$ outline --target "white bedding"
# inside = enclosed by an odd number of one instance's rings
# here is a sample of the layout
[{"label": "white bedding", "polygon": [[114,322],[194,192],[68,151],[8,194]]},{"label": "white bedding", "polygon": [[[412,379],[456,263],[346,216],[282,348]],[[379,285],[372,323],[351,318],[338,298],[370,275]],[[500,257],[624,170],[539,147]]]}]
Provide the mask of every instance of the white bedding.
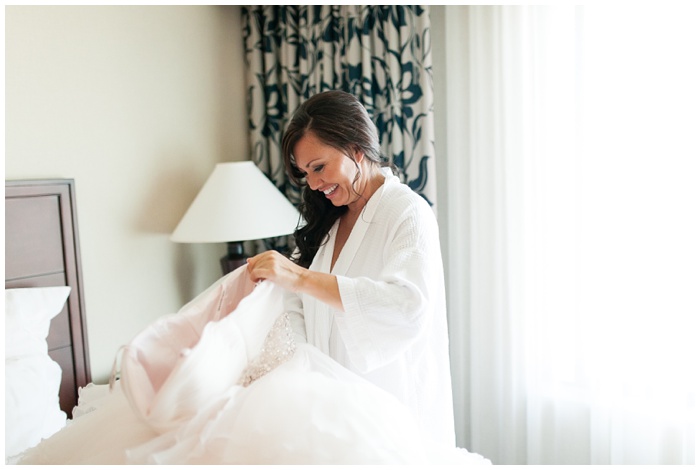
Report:
[{"label": "white bedding", "polygon": [[[288,323],[270,320],[285,318],[277,302],[281,297],[273,285],[256,288],[230,314],[218,319],[211,311],[224,305],[226,293],[236,289],[237,275],[236,271],[213,286],[168,321],[135,338],[131,351],[160,351],[159,355],[166,356],[163,340],[176,352],[170,357],[151,357],[139,364],[139,353],[123,357],[133,362],[111,391],[107,386],[90,386],[81,390],[79,404],[69,425],[24,454],[19,462],[25,464],[435,464],[489,464],[488,460],[462,449],[438,445],[421,431],[409,411],[393,396],[349,371],[312,346],[300,344],[277,360],[280,345],[288,341]],[[209,348],[216,350],[216,330],[233,331],[238,330],[233,336],[246,343],[234,353],[245,357],[245,361],[210,361]],[[177,344],[179,326],[189,328],[204,316],[208,332],[195,344]],[[192,384],[183,370],[197,371],[198,381]],[[262,365],[271,365],[271,371],[264,373]]]},{"label": "white bedding", "polygon": [[5,308],[4,313],[5,335],[5,455],[6,463],[26,449],[36,445],[43,439],[51,436],[66,425],[66,415],[59,407],[59,392],[61,381],[61,367],[49,356],[47,341],[51,320],[61,312],[70,292],[70,286],[54,287],[5,289]]}]

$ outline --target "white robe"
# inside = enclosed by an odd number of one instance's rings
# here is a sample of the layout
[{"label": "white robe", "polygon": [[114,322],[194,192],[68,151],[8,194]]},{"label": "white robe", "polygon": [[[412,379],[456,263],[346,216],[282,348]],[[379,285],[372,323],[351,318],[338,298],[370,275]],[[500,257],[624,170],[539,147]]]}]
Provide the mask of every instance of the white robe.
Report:
[{"label": "white robe", "polygon": [[443,271],[436,217],[426,201],[385,169],[386,181],[370,198],[355,225],[332,270],[331,261],[339,222],[330,229],[328,242],[320,248],[309,269],[336,275],[345,312],[336,310],[308,295],[287,294],[285,306],[292,319],[298,341],[306,340],[352,371],[394,395],[411,409],[424,431],[438,442],[454,446],[455,438]]}]

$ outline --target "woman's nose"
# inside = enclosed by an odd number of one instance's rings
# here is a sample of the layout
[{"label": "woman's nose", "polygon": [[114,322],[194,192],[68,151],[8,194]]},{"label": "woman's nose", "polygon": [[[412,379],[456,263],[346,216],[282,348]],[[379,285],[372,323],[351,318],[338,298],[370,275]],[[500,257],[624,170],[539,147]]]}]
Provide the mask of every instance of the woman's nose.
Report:
[{"label": "woman's nose", "polygon": [[317,190],[320,186],[320,178],[311,175],[307,175],[306,178],[307,183],[310,189],[315,190]]}]

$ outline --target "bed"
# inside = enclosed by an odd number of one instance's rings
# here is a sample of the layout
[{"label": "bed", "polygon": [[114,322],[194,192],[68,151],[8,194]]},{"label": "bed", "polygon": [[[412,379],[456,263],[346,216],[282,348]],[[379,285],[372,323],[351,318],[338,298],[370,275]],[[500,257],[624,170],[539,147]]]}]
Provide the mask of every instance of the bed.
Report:
[{"label": "bed", "polygon": [[78,390],[91,381],[80,254],[75,196],[75,182],[71,179],[5,181],[5,455],[6,459],[58,431],[72,418],[73,409],[78,403]]},{"label": "bed", "polygon": [[[6,181],[6,327],[11,310],[27,311],[26,305],[8,303],[8,292],[46,290],[63,293],[48,310],[46,332],[40,332],[44,358],[60,366],[59,381],[49,386],[33,384],[27,390],[44,390],[49,396],[46,401],[59,422],[16,452],[6,451],[6,463],[67,465],[84,464],[428,464],[486,464],[490,461],[462,449],[437,444],[423,434],[405,407],[394,397],[347,370],[314,347],[294,341],[284,308],[281,288],[268,282],[252,284],[243,267],[225,276],[173,314],[164,314],[115,354],[121,373],[108,385],[93,385],[90,378],[74,184],[73,180],[44,180],[36,181]],[[6,420],[6,438],[29,426],[27,419]],[[28,393],[28,412],[37,412],[38,397]],[[6,343],[6,415],[8,410],[8,351]]]},{"label": "bed", "polygon": [[[70,288],[66,300],[60,307],[60,311],[51,319],[46,344],[49,357],[59,365],[61,373],[58,395],[59,406],[69,420],[72,416],[72,411],[78,402],[78,389],[91,382],[91,376],[85,316],[85,307],[76,206],[75,183],[72,179],[6,181],[5,218],[5,272],[6,310],[8,306],[8,290],[25,289],[40,289],[59,286]],[[13,324],[8,316],[13,312],[6,311],[6,328]],[[12,433],[11,424],[6,421],[6,433]],[[6,342],[13,332],[6,330]],[[6,346],[6,367],[9,353]]]}]

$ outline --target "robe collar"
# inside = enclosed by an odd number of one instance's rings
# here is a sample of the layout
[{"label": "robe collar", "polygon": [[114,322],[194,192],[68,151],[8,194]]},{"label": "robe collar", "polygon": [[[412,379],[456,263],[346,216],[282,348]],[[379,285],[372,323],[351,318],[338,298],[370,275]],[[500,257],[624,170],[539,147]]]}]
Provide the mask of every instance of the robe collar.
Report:
[{"label": "robe collar", "polygon": [[335,263],[332,270],[330,268],[339,224],[339,220],[336,221],[329,232],[329,240],[323,254],[322,262],[320,267],[321,271],[330,273],[336,275],[345,275],[352,263],[358,251],[366,232],[374,217],[388,186],[399,182],[399,179],[393,174],[389,168],[382,168],[381,171],[385,178],[384,184],[379,187],[369,199],[355,223],[350,234]]}]

